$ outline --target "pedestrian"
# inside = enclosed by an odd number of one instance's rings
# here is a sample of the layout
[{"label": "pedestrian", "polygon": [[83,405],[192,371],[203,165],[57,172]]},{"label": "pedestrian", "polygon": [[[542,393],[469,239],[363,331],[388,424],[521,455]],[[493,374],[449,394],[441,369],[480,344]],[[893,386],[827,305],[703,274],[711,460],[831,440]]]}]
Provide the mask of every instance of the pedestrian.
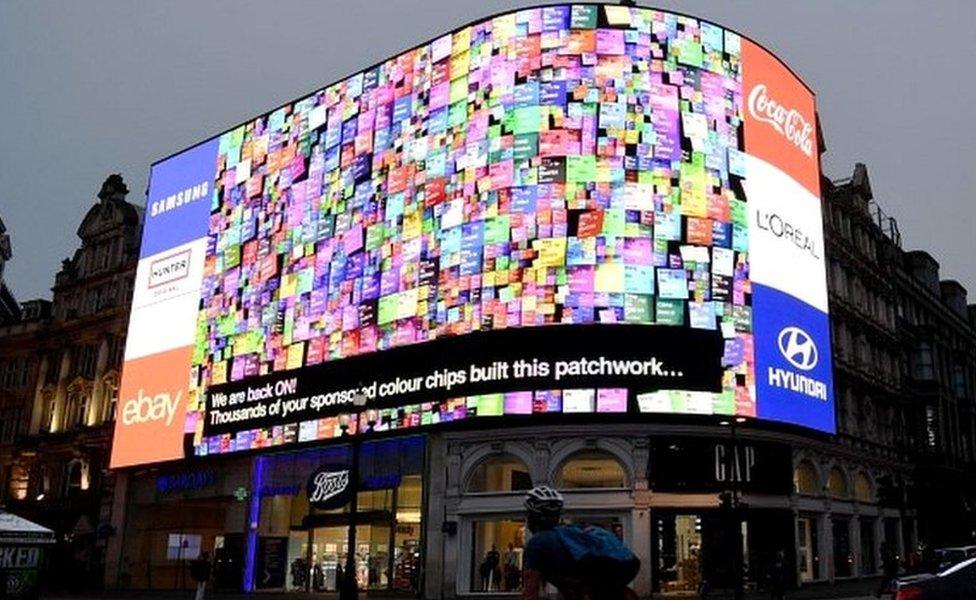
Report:
[{"label": "pedestrian", "polygon": [[515,591],[519,588],[520,570],[518,556],[513,543],[508,543],[508,549],[504,557],[504,569],[505,591]]},{"label": "pedestrian", "polygon": [[768,577],[769,581],[769,591],[771,600],[783,600],[785,595],[787,572],[788,571],[785,558],[785,552],[782,550],[778,550],[775,555],[770,565]]},{"label": "pedestrian", "polygon": [[486,554],[485,561],[485,571],[487,575],[487,587],[483,588],[486,590],[491,589],[499,589],[498,573],[498,569],[500,562],[500,554],[497,549],[497,547],[493,544],[490,551]]},{"label": "pedestrian", "polygon": [[206,585],[210,578],[212,566],[208,552],[202,552],[191,564],[191,577],[196,583],[195,600],[204,600]]},{"label": "pedestrian", "polygon": [[875,593],[875,596],[880,598],[882,594],[889,592],[898,574],[899,567],[897,554],[892,545],[888,542],[884,542],[881,547],[882,567],[883,576]]}]

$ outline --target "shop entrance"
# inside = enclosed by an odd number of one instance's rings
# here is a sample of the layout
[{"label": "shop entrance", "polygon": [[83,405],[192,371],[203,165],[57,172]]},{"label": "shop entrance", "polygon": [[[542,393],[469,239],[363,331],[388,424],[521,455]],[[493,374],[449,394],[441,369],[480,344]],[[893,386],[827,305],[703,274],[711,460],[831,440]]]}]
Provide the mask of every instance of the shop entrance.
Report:
[{"label": "shop entrance", "polygon": [[655,589],[661,592],[696,592],[702,577],[703,540],[702,535],[702,517],[697,514],[668,513],[657,516],[654,520],[655,530],[653,573]]},{"label": "shop entrance", "polygon": [[[356,523],[356,577],[360,590],[390,590],[400,592],[415,592],[419,583],[420,535],[420,516],[401,511],[398,519],[390,510],[359,512],[354,518]],[[348,562],[348,513],[325,513],[306,517],[303,524],[294,528],[290,533],[288,555],[290,556],[288,589],[309,591],[313,593],[337,593],[340,578]]]},{"label": "shop entrance", "polygon": [[[302,545],[306,555],[307,573],[293,573],[307,580],[293,583],[293,587],[305,587],[314,593],[337,592],[340,574],[347,563],[347,545],[348,527],[343,525],[317,527],[293,533],[300,540],[304,538]],[[392,528],[391,523],[382,524],[372,523],[357,525],[356,576],[360,589],[388,589],[391,583],[392,561],[393,557],[390,552]],[[293,569],[301,569],[304,565],[299,565]]]},{"label": "shop entrance", "polygon": [[[422,470],[424,449],[423,438],[411,437],[362,444],[360,460],[356,512],[350,515],[351,503],[337,508],[324,509],[309,505],[307,489],[310,475],[323,465],[349,464],[348,447],[339,446],[271,457],[265,467],[266,482],[261,508],[259,551],[256,562],[256,573],[265,574],[267,563],[280,566],[277,577],[256,577],[255,588],[326,594],[337,592],[352,551],[359,590],[365,591],[394,592],[418,595],[420,582],[423,484]],[[356,528],[356,546],[350,550],[348,543],[350,521]]]},{"label": "shop entrance", "polygon": [[[684,595],[697,593],[702,579],[707,580],[711,589],[731,589],[734,582],[733,562],[730,558],[736,550],[734,536],[730,534],[730,528],[734,526],[727,513],[719,510],[703,510],[695,512],[678,510],[658,509],[653,516],[652,545],[652,583],[655,591],[664,594]],[[739,523],[744,546],[748,541],[750,533],[746,522]],[[744,567],[748,564],[748,553],[740,549]]]}]

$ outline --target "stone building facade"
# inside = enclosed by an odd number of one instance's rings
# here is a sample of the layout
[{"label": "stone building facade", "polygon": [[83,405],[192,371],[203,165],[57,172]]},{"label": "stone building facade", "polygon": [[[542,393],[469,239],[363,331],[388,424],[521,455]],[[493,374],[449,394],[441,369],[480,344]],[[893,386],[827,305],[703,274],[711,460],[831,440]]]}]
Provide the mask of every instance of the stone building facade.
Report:
[{"label": "stone building facade", "polygon": [[107,470],[132,285],[140,240],[141,209],[126,201],[127,187],[119,174],[108,177],[76,232],[81,244],[71,258],[65,260],[55,278],[52,302],[39,300],[23,303],[21,319],[0,329],[4,349],[0,354],[0,420],[0,455],[4,469],[3,495],[8,509],[56,530],[60,544],[51,559],[65,568],[81,568],[94,584],[100,581],[104,540],[112,532],[103,525],[109,522],[114,476]]},{"label": "stone building facade", "polygon": [[[959,283],[939,280],[938,264],[927,252],[903,250],[897,223],[885,215],[874,200],[866,168],[859,164],[849,179],[823,182],[825,245],[828,269],[838,433],[834,436],[777,430],[760,423],[741,425],[738,431],[721,424],[664,418],[658,423],[604,423],[595,428],[561,423],[502,431],[463,430],[422,436],[423,460],[399,473],[395,521],[384,529],[405,553],[422,546],[424,593],[452,597],[484,592],[478,572],[480,558],[493,544],[519,540],[522,492],[529,483],[549,483],[567,493],[567,518],[607,525],[618,531],[647,564],[634,584],[641,592],[676,590],[674,575],[694,560],[717,581],[728,577],[721,560],[677,556],[677,536],[690,536],[717,555],[726,527],[720,492],[730,484],[724,459],[730,452],[750,465],[750,480],[738,482],[747,511],[741,520],[746,577],[758,583],[770,552],[790,545],[798,585],[878,575],[883,544],[892,544],[905,559],[923,542],[935,545],[960,544],[974,540],[974,401],[976,394],[976,313]],[[321,519],[297,533],[266,515],[264,504],[287,506],[293,522],[314,520],[296,498],[280,492],[300,488],[307,474],[296,466],[286,479],[277,465],[299,460],[288,456],[241,457],[212,472],[196,464],[165,465],[142,474],[108,472],[107,463],[140,229],[140,209],[125,202],[125,183],[110,176],[78,230],[81,246],[56,276],[53,302],[23,302],[19,317],[0,329],[0,470],[6,507],[58,529],[63,559],[98,574],[106,566],[109,586],[158,587],[180,579],[177,570],[151,584],[142,581],[155,558],[132,545],[137,537],[166,539],[173,529],[151,529],[147,520],[115,519],[115,512],[177,516],[184,501],[215,514],[199,527],[222,540],[230,588],[240,580],[237,548],[244,548],[245,508],[257,493],[259,531],[284,536],[301,549],[342,537],[341,527]],[[262,477],[283,478],[283,483],[246,489]],[[125,544],[123,530],[108,525],[114,521],[133,531]],[[682,584],[693,585],[695,575],[684,573]],[[174,487],[174,482],[195,482],[193,488]],[[385,584],[398,590],[396,577]]]}]

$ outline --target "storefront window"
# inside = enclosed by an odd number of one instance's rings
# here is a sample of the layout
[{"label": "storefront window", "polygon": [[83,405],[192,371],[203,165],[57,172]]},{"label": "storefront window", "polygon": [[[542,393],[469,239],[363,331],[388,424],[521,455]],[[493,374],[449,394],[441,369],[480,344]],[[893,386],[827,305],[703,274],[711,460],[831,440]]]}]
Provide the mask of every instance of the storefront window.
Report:
[{"label": "storefront window", "polygon": [[523,461],[511,455],[505,454],[484,459],[473,471],[468,480],[467,491],[476,493],[485,492],[510,492],[531,489],[532,484],[527,467]]},{"label": "storefront window", "polygon": [[120,561],[119,584],[129,588],[178,590],[191,588],[195,585],[190,572],[191,562],[205,552],[213,562],[212,578],[215,584],[225,589],[239,588],[242,579],[245,504],[234,499],[233,492],[248,483],[250,474],[250,459],[234,459],[224,463],[218,468],[161,468],[155,474],[135,476],[130,480],[130,486],[125,539],[129,540]]},{"label": "storefront window", "polygon": [[521,576],[525,534],[525,524],[522,520],[500,519],[474,521],[472,525],[471,586],[469,592],[519,592],[522,587]]},{"label": "storefront window", "polygon": [[853,560],[850,543],[850,520],[846,518],[832,518],[832,525],[834,558],[834,573],[835,577],[848,577],[853,573],[851,568]]},{"label": "storefront window", "polygon": [[187,534],[177,533],[168,535],[166,558],[169,560],[194,560],[200,556],[201,550],[202,536],[193,534]]},{"label": "storefront window", "polygon": [[861,550],[860,554],[861,562],[861,569],[859,574],[862,576],[868,575],[872,575],[876,572],[875,549],[875,519],[861,517],[860,522],[860,532]]},{"label": "storefront window", "polygon": [[655,566],[654,573],[657,589],[663,592],[693,592],[698,589],[703,568],[702,559],[702,537],[703,521],[701,515],[691,514],[663,514],[655,519]]},{"label": "storefront window", "polygon": [[626,488],[626,475],[622,465],[614,456],[606,452],[594,451],[583,451],[575,454],[565,461],[561,469],[558,486],[563,489],[586,488]]},{"label": "storefront window", "polygon": [[358,449],[359,475],[356,514],[349,516],[350,504],[327,511],[310,507],[307,495],[308,478],[323,466],[351,469],[353,453],[349,445],[269,456],[265,461],[259,533],[262,537],[287,536],[287,576],[280,579],[286,582],[265,589],[308,590],[314,592],[336,592],[347,563],[349,526],[352,521],[356,526],[355,573],[360,589],[391,590],[416,592],[419,588],[421,517],[422,513],[424,442],[422,436],[363,443]]}]

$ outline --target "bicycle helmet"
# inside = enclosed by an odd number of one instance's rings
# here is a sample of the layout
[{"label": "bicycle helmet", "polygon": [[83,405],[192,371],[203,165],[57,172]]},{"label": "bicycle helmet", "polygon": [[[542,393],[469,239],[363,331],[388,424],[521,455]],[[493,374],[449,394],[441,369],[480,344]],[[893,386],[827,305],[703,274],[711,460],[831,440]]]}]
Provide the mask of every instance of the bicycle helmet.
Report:
[{"label": "bicycle helmet", "polygon": [[547,486],[542,485],[535,487],[528,492],[524,500],[524,506],[529,513],[544,516],[557,516],[562,512],[564,501],[562,494],[555,490]]}]

